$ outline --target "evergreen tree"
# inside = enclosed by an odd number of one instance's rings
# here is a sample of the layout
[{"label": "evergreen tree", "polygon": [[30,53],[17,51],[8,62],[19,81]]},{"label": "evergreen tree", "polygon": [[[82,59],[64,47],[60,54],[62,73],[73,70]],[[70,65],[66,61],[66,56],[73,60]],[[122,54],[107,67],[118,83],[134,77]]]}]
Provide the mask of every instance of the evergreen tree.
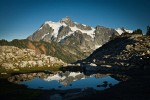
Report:
[{"label": "evergreen tree", "polygon": [[150,36],[150,26],[147,26],[147,31],[146,35],[149,36]]},{"label": "evergreen tree", "polygon": [[140,29],[136,29],[138,30],[133,31],[133,34],[138,34],[143,35],[142,30]]}]

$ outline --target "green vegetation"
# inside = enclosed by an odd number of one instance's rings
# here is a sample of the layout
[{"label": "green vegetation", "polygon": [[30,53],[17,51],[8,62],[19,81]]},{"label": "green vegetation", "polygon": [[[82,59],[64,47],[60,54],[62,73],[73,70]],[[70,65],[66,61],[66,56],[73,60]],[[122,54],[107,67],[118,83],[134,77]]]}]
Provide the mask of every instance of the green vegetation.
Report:
[{"label": "green vegetation", "polygon": [[43,45],[44,43],[44,47],[46,47],[47,51],[47,55],[50,55],[58,58],[63,60],[63,61],[68,63],[73,62],[77,59],[75,59],[73,57],[73,55],[66,51],[65,52],[65,47],[61,45],[57,44],[59,43],[54,42],[48,43],[49,42],[40,41]]},{"label": "green vegetation", "polygon": [[28,47],[24,44],[29,40],[23,39],[25,40],[21,40],[15,39],[10,42],[7,42],[9,41],[2,39],[4,40],[0,40],[0,45],[3,46],[15,46],[21,48],[26,48]]},{"label": "green vegetation", "polygon": [[138,29],[132,32],[134,33],[131,34],[136,34],[143,35],[142,30],[140,29]]}]

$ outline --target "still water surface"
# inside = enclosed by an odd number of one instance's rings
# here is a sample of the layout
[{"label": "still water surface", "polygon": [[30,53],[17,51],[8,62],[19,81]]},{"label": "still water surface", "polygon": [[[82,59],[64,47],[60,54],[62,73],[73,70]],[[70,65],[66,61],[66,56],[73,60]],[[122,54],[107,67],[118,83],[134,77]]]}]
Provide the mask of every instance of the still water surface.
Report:
[{"label": "still water surface", "polygon": [[64,72],[66,73],[61,72],[57,72],[52,74],[39,73],[23,74],[16,76],[14,76],[8,80],[13,81],[14,78],[15,80],[14,82],[18,84],[23,84],[27,86],[28,88],[39,89],[53,89],[60,90],[75,89],[79,89],[92,88],[98,90],[103,90],[111,87],[119,83],[119,81],[115,79],[108,75],[102,74],[94,74],[89,76],[82,74],[84,73],[76,72]]}]

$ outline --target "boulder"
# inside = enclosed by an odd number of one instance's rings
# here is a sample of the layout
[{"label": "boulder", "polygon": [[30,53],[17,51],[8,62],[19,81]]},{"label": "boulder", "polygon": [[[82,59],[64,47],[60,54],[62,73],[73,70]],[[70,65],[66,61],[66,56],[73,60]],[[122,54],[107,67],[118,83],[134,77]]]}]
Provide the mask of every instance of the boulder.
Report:
[{"label": "boulder", "polygon": [[92,63],[90,63],[90,66],[98,66],[96,64]]},{"label": "boulder", "polygon": [[41,67],[45,64],[41,61],[43,60],[38,60],[37,63],[38,67]]},{"label": "boulder", "polygon": [[29,65],[33,67],[37,65],[37,62],[35,61],[28,61]]},{"label": "boulder", "polygon": [[128,51],[132,49],[133,47],[133,45],[126,45],[126,50],[128,50]]},{"label": "boulder", "polygon": [[19,63],[19,67],[24,68],[24,67],[28,67],[28,61],[22,61]]},{"label": "boulder", "polygon": [[1,66],[2,68],[7,69],[14,69],[15,68],[12,63],[3,63]]}]

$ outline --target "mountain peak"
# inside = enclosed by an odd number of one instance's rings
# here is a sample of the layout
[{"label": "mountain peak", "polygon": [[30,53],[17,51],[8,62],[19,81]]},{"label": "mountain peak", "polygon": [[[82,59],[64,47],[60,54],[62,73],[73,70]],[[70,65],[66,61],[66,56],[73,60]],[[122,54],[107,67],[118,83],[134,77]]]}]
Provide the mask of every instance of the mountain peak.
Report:
[{"label": "mountain peak", "polygon": [[60,22],[60,23],[64,23],[69,26],[72,27],[76,26],[75,25],[75,24],[71,19],[70,17],[66,16],[66,17],[61,19]]},{"label": "mountain peak", "polygon": [[71,18],[69,16],[65,16],[67,17],[61,19],[61,22],[65,22],[68,21],[66,22],[71,21]]}]

